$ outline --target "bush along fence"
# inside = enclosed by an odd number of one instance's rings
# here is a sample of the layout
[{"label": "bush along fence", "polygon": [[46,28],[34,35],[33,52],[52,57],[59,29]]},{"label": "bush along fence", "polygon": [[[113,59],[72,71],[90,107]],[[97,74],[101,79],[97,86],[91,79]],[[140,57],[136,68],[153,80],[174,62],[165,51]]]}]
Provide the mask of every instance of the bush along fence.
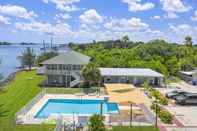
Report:
[{"label": "bush along fence", "polygon": [[172,124],[172,120],[173,118],[171,113],[167,110],[162,107],[162,105],[168,105],[168,99],[164,96],[158,91],[150,86],[146,83],[144,83],[144,86],[145,90],[149,96],[154,98],[157,102],[153,102],[151,106],[151,109],[155,112],[156,112],[156,108],[157,106],[157,110],[158,116],[162,122],[168,124]]},{"label": "bush along fence", "polygon": [[163,123],[168,124],[172,124],[173,117],[171,113],[167,110],[162,107],[156,103],[154,102],[151,106],[151,108],[155,113],[157,109],[158,116]]},{"label": "bush along fence", "polygon": [[155,100],[158,100],[159,104],[164,105],[168,105],[168,99],[164,96],[158,91],[150,86],[146,83],[144,83],[144,88],[145,90],[148,95],[148,96],[153,97],[154,97]]}]

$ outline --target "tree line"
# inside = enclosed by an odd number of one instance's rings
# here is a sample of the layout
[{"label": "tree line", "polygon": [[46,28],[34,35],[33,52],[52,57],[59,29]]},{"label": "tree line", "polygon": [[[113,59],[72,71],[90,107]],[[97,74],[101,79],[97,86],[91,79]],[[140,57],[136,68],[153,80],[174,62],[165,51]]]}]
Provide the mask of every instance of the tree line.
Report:
[{"label": "tree line", "polygon": [[128,36],[124,36],[122,39],[105,41],[98,41],[100,42],[93,41],[92,43],[84,44],[79,44],[69,43],[69,47],[73,49],[89,56],[93,59],[91,63],[97,67],[118,67],[120,68],[125,67],[150,68],[159,72],[163,74],[167,77],[172,76],[176,76],[179,70],[189,71],[195,69],[197,66],[197,46],[193,45],[192,38],[188,36],[185,39],[184,44],[172,43],[167,42],[163,40],[158,39],[147,42],[134,42],[129,40]]},{"label": "tree line", "polygon": [[[193,45],[192,38],[188,36],[185,39],[184,44],[172,43],[167,42],[163,40],[158,39],[147,42],[136,42],[130,41],[128,36],[125,36],[121,39],[116,40],[100,41],[98,42],[94,41],[91,43],[83,44],[79,44],[69,43],[69,47],[73,49],[89,56],[92,58],[90,65],[91,69],[86,69],[86,74],[87,74],[97,67],[115,67],[124,68],[122,67],[128,68],[132,67],[143,68],[150,68],[159,72],[163,74],[167,77],[172,76],[176,76],[179,70],[189,71],[195,69],[197,66],[197,46]],[[41,53],[37,58],[32,48],[27,48],[22,54],[21,58],[21,62],[22,66],[27,67],[30,69],[33,65],[37,65],[43,61],[55,56],[59,54],[52,52]],[[91,75],[99,74],[94,72],[96,74]]]}]

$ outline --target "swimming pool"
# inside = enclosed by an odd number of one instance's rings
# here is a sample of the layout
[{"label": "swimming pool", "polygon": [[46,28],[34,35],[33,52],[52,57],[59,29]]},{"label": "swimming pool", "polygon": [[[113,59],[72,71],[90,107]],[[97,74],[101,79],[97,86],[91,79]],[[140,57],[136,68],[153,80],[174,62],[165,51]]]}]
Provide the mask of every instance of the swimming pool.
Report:
[{"label": "swimming pool", "polygon": [[103,103],[103,111],[102,109],[103,114],[116,114],[119,112],[118,105],[115,103],[110,103],[106,100],[95,100],[77,99],[49,99],[46,103],[38,112],[35,116],[35,118],[47,118],[52,114],[75,114],[86,115],[99,114],[101,109],[101,103]]}]

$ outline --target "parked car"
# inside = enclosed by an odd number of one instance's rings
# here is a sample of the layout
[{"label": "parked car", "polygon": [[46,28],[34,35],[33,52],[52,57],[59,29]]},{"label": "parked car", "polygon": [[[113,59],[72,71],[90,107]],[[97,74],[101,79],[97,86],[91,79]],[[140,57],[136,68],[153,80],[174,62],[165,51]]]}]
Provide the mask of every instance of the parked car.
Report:
[{"label": "parked car", "polygon": [[176,99],[175,99],[177,104],[184,105],[197,105],[197,93],[189,93],[191,94],[187,94],[176,97]]},{"label": "parked car", "polygon": [[167,92],[165,95],[167,98],[174,99],[178,96],[188,94],[190,93],[182,90],[172,90],[174,91]]}]

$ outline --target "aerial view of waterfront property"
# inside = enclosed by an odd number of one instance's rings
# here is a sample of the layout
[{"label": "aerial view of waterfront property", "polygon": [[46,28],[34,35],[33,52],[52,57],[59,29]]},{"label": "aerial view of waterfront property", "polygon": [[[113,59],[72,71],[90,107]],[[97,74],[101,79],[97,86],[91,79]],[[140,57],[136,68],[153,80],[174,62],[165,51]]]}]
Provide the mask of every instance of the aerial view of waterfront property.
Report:
[{"label": "aerial view of waterfront property", "polygon": [[22,0],[4,0],[0,2],[0,121],[0,131],[197,131],[197,96],[197,38],[196,34],[197,30],[197,2],[190,0],[101,0],[36,0],[32,1]]}]

